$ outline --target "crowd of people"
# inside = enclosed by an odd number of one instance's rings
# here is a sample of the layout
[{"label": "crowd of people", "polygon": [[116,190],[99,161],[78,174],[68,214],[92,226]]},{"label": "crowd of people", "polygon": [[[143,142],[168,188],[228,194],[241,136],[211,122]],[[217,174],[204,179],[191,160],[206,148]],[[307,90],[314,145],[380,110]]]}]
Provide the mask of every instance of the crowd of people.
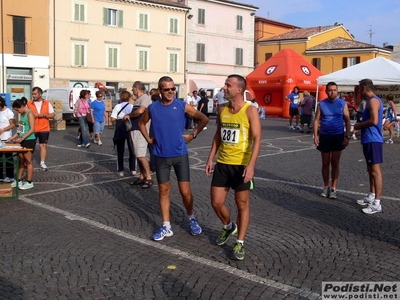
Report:
[{"label": "crowd of people", "polygon": [[[191,191],[189,159],[187,144],[193,141],[206,127],[209,121],[206,101],[201,100],[205,95],[204,91],[190,93],[185,101],[176,100],[176,87],[172,78],[163,75],[159,80],[157,89],[153,89],[147,94],[144,83],[140,81],[133,82],[132,93],[123,90],[120,94],[120,102],[113,108],[111,119],[115,124],[113,142],[117,152],[117,170],[119,176],[124,177],[124,152],[126,143],[129,151],[129,169],[132,175],[136,175],[136,164],[139,168],[139,175],[131,184],[147,189],[153,185],[152,175],[156,175],[158,186],[158,198],[161,214],[161,224],[152,237],[156,242],[173,235],[173,227],[170,220],[170,178],[173,167],[182,201],[186,211],[191,234],[197,235],[203,232],[193,208],[194,197]],[[230,237],[237,234],[237,239],[233,248],[233,259],[243,260],[245,256],[244,243],[250,219],[249,191],[254,188],[254,172],[261,145],[261,127],[258,108],[251,102],[245,100],[246,79],[239,75],[229,75],[218,97],[217,116],[217,126],[205,168],[205,174],[212,177],[210,194],[212,207],[222,224],[222,230],[216,241],[216,245],[224,245]],[[366,197],[356,203],[365,207],[362,211],[367,214],[381,213],[382,180],[381,165],[383,161],[383,139],[382,130],[390,130],[388,125],[395,121],[396,112],[393,100],[389,95],[385,118],[382,100],[374,94],[372,80],[364,79],[359,84],[360,93],[365,100],[361,102],[353,132],[351,131],[348,101],[338,96],[338,87],[333,81],[326,85],[327,98],[318,103],[313,121],[312,116],[316,101],[307,91],[303,92],[304,98],[300,100],[298,86],[286,97],[290,103],[290,128],[294,127],[291,119],[296,118],[296,127],[300,123],[302,132],[306,123],[308,134],[313,130],[315,145],[321,153],[323,186],[321,196],[336,200],[341,153],[348,145],[354,131],[361,131],[361,141],[369,175],[370,189]],[[42,98],[42,90],[35,86],[32,91],[32,100],[22,99],[13,101],[12,107],[20,116],[17,126],[13,113],[6,105],[4,99],[0,97],[0,132],[2,140],[19,143],[30,151],[19,154],[19,168],[17,175],[20,180],[26,168],[26,182],[19,181],[18,189],[33,189],[33,169],[32,159],[37,139],[40,146],[40,168],[44,171],[48,170],[45,162],[50,131],[49,121],[55,114],[50,103]],[[90,133],[89,124],[93,125],[93,139],[98,145],[102,145],[101,137],[106,117],[102,91],[96,91],[96,100],[90,103],[90,90],[82,90],[74,106],[74,112],[79,121],[80,129],[78,147],[90,148]],[[231,214],[225,203],[229,189],[233,189],[238,213],[236,223],[231,218]],[[4,168],[7,177],[3,178],[3,163],[0,169],[2,182],[10,182],[15,188],[14,165],[7,161]],[[15,126],[16,132],[11,134]]]}]

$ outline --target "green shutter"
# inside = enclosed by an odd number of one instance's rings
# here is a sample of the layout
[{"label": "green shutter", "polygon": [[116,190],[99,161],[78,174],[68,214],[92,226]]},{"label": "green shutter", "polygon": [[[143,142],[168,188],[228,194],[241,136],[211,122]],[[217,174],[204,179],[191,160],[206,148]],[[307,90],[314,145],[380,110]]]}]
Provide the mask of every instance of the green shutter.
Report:
[{"label": "green shutter", "polygon": [[80,65],[83,66],[85,65],[84,49],[84,45],[79,45],[80,51]]},{"label": "green shutter", "polygon": [[118,27],[122,27],[121,28],[123,27],[123,12],[122,10],[118,10]]},{"label": "green shutter", "polygon": [[74,61],[73,65],[76,66],[80,65],[79,64],[79,45],[74,45]]},{"label": "green shutter", "polygon": [[109,24],[108,15],[108,10],[107,8],[103,8],[103,25],[107,25]]},{"label": "green shutter", "polygon": [[79,4],[75,4],[74,7],[74,21],[79,21]]},{"label": "green shutter", "polygon": [[171,17],[169,20],[169,33],[173,33],[173,20]]},{"label": "green shutter", "polygon": [[116,68],[118,67],[118,60],[117,62],[118,54],[118,49],[116,48],[113,49],[114,54],[113,61],[113,67]]},{"label": "green shutter", "polygon": [[144,21],[145,24],[144,25],[145,28],[143,29],[148,30],[148,16],[146,13],[144,16],[145,23]]},{"label": "green shutter", "polygon": [[80,21],[83,22],[85,21],[85,7],[82,3],[80,6]]},{"label": "green shutter", "polygon": [[111,68],[112,66],[112,48],[108,48],[108,66],[106,67]]}]

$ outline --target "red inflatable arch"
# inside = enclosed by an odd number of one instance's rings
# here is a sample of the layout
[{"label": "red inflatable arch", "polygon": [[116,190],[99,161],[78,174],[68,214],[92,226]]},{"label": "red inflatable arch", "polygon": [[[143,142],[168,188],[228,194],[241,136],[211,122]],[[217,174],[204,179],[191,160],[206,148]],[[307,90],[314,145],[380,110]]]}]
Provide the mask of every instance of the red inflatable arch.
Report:
[{"label": "red inflatable arch", "polygon": [[[306,90],[314,94],[317,89],[317,78],[324,74],[304,59],[304,58],[294,51],[290,49],[284,49],[277,53],[252,72],[246,77],[247,85],[249,90],[255,97],[260,107],[265,107],[267,115],[279,116],[289,118],[289,101],[284,99],[291,92],[295,86],[298,86],[301,92]],[[319,100],[326,98],[325,90],[325,86],[319,86],[318,97]]]}]

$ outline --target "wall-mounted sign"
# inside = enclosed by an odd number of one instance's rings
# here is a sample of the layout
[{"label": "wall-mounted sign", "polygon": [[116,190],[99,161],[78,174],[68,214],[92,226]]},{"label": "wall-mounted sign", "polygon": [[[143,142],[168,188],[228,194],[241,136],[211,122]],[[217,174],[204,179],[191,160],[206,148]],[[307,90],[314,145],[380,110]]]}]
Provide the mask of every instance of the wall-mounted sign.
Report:
[{"label": "wall-mounted sign", "polygon": [[7,80],[22,80],[27,81],[27,80],[31,81],[32,79],[32,75],[23,75],[11,74],[7,74]]}]

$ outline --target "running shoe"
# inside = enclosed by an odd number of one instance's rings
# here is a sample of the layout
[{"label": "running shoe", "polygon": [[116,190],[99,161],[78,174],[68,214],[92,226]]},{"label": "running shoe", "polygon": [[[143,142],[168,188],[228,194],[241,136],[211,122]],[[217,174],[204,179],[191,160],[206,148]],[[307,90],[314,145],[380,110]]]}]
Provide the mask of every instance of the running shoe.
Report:
[{"label": "running shoe", "polygon": [[20,190],[25,190],[34,188],[34,184],[32,182],[30,183],[26,182],[20,186],[19,187]]},{"label": "running shoe", "polygon": [[14,178],[11,178],[7,177],[5,178],[4,178],[3,182],[8,183],[14,182]]},{"label": "running shoe", "polygon": [[361,205],[362,206],[367,206],[373,203],[374,201],[374,197],[367,196],[363,199],[359,200],[357,200],[357,204]]},{"label": "running shoe", "polygon": [[236,242],[233,249],[233,259],[241,261],[244,259],[245,253],[244,247],[242,243],[238,242]]},{"label": "running shoe", "polygon": [[[16,187],[16,181],[14,181],[11,183],[11,187],[14,187],[12,188]],[[21,181],[18,182],[18,187],[20,188],[23,184],[23,182]]]},{"label": "running shoe", "polygon": [[217,238],[216,243],[220,246],[225,244],[229,238],[231,236],[237,233],[237,226],[236,224],[232,222],[232,228],[229,230],[223,228],[219,237]]},{"label": "running shoe", "polygon": [[159,241],[164,239],[164,237],[171,237],[173,234],[172,227],[169,229],[168,230],[165,226],[161,226],[157,231],[152,237],[154,240]]},{"label": "running shoe", "polygon": [[329,194],[329,198],[332,199],[337,199],[336,190],[337,189],[331,188]]},{"label": "running shoe", "polygon": [[392,139],[389,139],[384,142],[387,144],[393,144],[394,143]]},{"label": "running shoe", "polygon": [[380,204],[378,206],[375,201],[370,204],[369,205],[367,208],[363,208],[362,211],[367,214],[373,214],[382,212],[382,208]]},{"label": "running shoe", "polygon": [[85,148],[88,148],[92,145],[89,143],[85,145]]},{"label": "running shoe", "polygon": [[47,166],[44,162],[40,164],[40,169],[43,171],[48,171],[48,167]]},{"label": "running shoe", "polygon": [[321,192],[320,196],[326,198],[329,196],[329,188],[328,186],[324,186]]},{"label": "running shoe", "polygon": [[191,218],[189,221],[189,225],[191,229],[191,234],[193,235],[197,235],[201,233],[202,232],[202,228],[199,226],[198,222],[195,218]]}]

